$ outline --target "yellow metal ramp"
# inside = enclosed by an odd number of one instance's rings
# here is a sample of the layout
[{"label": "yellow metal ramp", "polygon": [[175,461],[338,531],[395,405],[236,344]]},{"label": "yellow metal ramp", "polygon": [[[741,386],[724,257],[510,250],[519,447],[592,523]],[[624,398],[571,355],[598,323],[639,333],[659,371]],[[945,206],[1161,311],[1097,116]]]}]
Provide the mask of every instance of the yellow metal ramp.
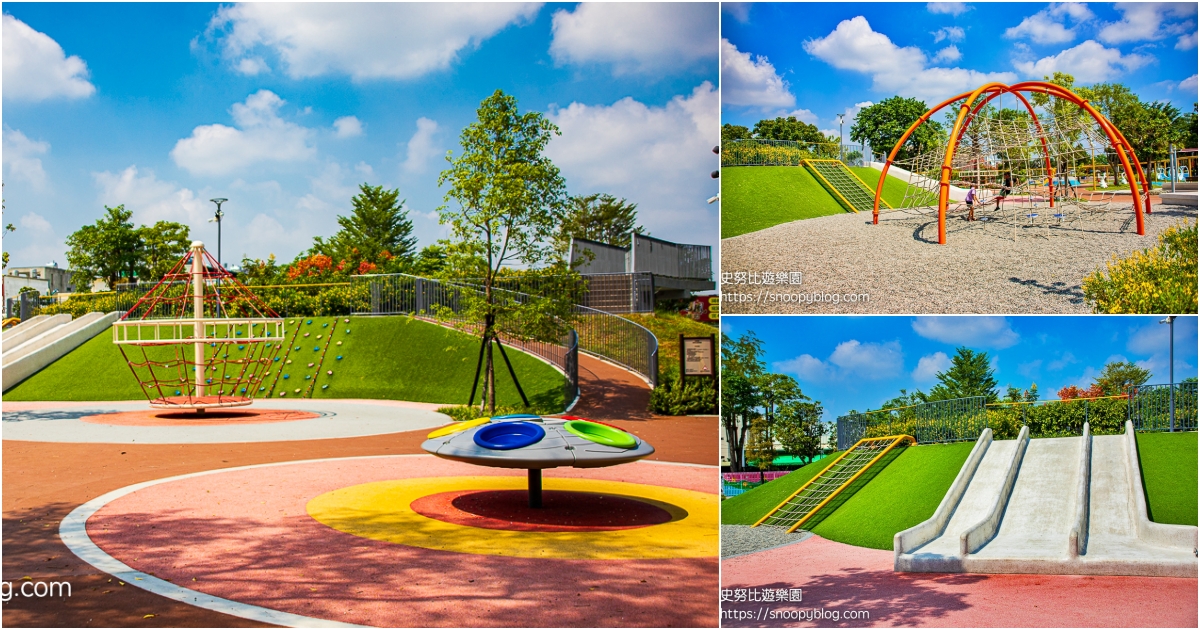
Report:
[{"label": "yellow metal ramp", "polygon": [[[870,187],[840,160],[826,159],[806,159],[802,162],[824,186],[828,188],[843,205],[854,212],[873,212],[875,196],[874,189]],[[889,208],[886,203],[881,200],[881,204]]]},{"label": "yellow metal ramp", "polygon": [[892,449],[903,443],[916,444],[916,439],[906,434],[882,437],[861,439],[756,523],[754,527],[761,525],[786,527],[788,532],[795,531]]}]

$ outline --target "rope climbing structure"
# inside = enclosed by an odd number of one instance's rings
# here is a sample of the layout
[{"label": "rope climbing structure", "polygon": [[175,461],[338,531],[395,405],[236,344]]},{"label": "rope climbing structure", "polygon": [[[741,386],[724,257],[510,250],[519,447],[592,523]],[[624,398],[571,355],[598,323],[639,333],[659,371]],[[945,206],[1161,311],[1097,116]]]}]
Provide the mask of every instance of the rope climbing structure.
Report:
[{"label": "rope climbing structure", "polygon": [[251,404],[255,394],[265,390],[264,378],[285,340],[284,321],[206,252],[202,242],[192,242],[187,254],[113,326],[114,340],[153,408],[203,411],[209,408],[236,407]]},{"label": "rope climbing structure", "polygon": [[[1084,190],[1081,173],[1086,172],[1095,178],[1097,159],[1122,168],[1121,184],[1128,184],[1137,234],[1145,235],[1144,213],[1150,213],[1149,182],[1132,148],[1121,132],[1086,100],[1063,87],[1044,82],[1034,81],[1013,84],[989,83],[972,92],[960,94],[933,107],[910,126],[891,150],[876,186],[873,208],[873,223],[878,225],[880,212],[888,209],[882,198],[885,179],[891,168],[908,177],[903,202],[895,209],[937,215],[939,244],[946,244],[946,216],[956,202],[965,202],[965,189],[974,188],[973,205],[979,209],[993,204],[1000,217],[1032,222],[1038,218],[1056,220],[1061,224],[1076,222],[1087,212],[1120,208],[1124,212],[1130,206],[1114,201],[1116,190],[1097,194]],[[937,113],[948,108],[949,130],[944,142],[918,153],[905,146],[911,136]],[[1004,108],[1006,94],[1016,107]],[[1006,208],[1012,216],[1003,216]]]}]

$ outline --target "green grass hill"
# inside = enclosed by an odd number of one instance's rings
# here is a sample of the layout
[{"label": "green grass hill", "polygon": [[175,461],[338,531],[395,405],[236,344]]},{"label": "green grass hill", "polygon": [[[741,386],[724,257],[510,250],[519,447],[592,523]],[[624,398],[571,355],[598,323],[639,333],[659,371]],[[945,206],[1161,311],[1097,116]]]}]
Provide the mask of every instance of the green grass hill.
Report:
[{"label": "green grass hill", "polygon": [[[274,397],[284,390],[289,397],[308,394],[316,398],[358,398],[453,404],[465,404],[471,388],[479,346],[478,338],[452,329],[402,316],[382,317],[322,317],[285,319],[288,346],[265,380],[269,391],[274,384]],[[145,400],[143,394],[117,346],[113,344],[111,331],[105,331],[4,394],[3,401]],[[565,377],[542,360],[511,348],[508,353],[527,396],[535,407],[549,412],[562,410]],[[503,363],[496,352],[498,405],[517,406],[521,401]]]}]

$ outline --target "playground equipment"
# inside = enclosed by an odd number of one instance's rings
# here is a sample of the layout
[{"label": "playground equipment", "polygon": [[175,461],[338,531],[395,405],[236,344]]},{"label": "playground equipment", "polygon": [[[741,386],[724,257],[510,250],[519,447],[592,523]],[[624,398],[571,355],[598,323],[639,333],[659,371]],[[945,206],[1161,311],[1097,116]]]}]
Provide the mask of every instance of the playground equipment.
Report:
[{"label": "playground equipment", "polygon": [[152,407],[166,409],[192,409],[201,412],[209,408],[245,406],[251,404],[255,394],[264,389],[263,377],[284,341],[284,321],[207,253],[202,242],[194,241],[188,252],[159,282],[113,325],[114,339]]},{"label": "playground equipment", "polygon": [[1086,422],[1081,437],[1029,439],[1029,427],[1023,427],[1017,440],[993,441],[991,429],[984,430],[938,508],[928,520],[894,535],[895,571],[928,572],[1013,573],[1197,577],[1197,527],[1156,523],[1149,520],[1132,420],[1126,422],[1124,435],[1092,436]]},{"label": "playground equipment", "polygon": [[753,525],[754,528],[762,525],[786,527],[788,533],[794,532],[891,450],[904,443],[911,445],[917,443],[913,437],[906,435],[891,436],[861,439],[810,480]]},{"label": "playground equipment", "polygon": [[654,448],[648,443],[615,426],[574,416],[551,418],[528,414],[514,414],[454,423],[430,432],[421,449],[442,458],[485,466],[528,470],[529,506],[538,509],[542,506],[541,470],[568,465],[579,468],[597,468],[632,462],[654,453]]},{"label": "playground equipment", "polygon": [[[865,212],[872,208],[873,202],[870,188],[852,171],[841,160],[831,159],[804,159],[802,162],[824,186],[834,194],[844,206],[856,213]],[[885,207],[890,208],[884,201]]]},{"label": "playground equipment", "polygon": [[[1150,212],[1148,180],[1128,141],[1117,128],[1085,100],[1069,90],[1047,82],[1032,81],[1013,84],[989,83],[973,91],[955,96],[930,109],[908,128],[890,152],[877,184],[873,206],[873,223],[878,224],[884,180],[893,163],[910,173],[902,209],[937,212],[939,244],[946,244],[946,216],[951,207],[951,187],[976,187],[978,207],[1005,201],[1016,205],[1016,214],[1032,220],[1040,214],[1066,219],[1065,205],[1086,206],[1088,200],[1080,193],[1078,173],[1083,162],[1091,158],[1091,172],[1095,173],[1095,151],[1105,151],[1121,165],[1121,183],[1130,183],[1137,234],[1145,235],[1143,214]],[[912,134],[936,113],[956,103],[959,107],[946,144],[898,161],[897,157]],[[1020,109],[1003,109],[1003,96],[1010,93],[1019,104]],[[1040,114],[1024,94],[1034,95]]]}]

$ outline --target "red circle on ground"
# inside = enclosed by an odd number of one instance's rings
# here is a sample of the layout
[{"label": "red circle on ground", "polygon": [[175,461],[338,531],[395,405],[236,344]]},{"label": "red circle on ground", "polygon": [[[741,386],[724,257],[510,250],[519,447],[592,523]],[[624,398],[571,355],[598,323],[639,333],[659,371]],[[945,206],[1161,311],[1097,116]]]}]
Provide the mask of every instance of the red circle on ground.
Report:
[{"label": "red circle on ground", "polygon": [[527,490],[460,490],[429,495],[416,500],[411,505],[412,510],[429,518],[453,524],[489,529],[530,532],[585,532],[633,529],[666,523],[675,520],[671,513],[662,507],[640,500],[607,494],[543,490],[543,508],[529,508]]},{"label": "red circle on ground", "polygon": [[123,426],[208,426],[288,422],[318,418],[322,414],[305,411],[271,409],[249,410],[210,410],[203,412],[189,411],[142,410],[91,415],[80,418],[81,421],[96,424]]}]

